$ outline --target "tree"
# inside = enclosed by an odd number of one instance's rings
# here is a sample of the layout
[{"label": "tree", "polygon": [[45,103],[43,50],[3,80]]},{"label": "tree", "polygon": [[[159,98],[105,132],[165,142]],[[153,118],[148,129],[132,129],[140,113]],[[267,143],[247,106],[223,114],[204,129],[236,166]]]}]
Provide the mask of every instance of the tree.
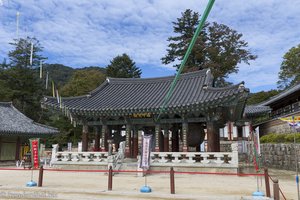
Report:
[{"label": "tree", "polygon": [[61,92],[62,96],[75,96],[87,94],[89,92],[93,90],[97,87],[103,82],[105,81],[105,76],[100,70],[94,69],[84,69],[86,70],[81,70],[75,71],[69,81],[62,87]]},{"label": "tree", "polygon": [[[40,118],[38,110],[40,110],[40,100],[43,94],[43,89],[42,84],[38,76],[39,73],[33,68],[39,66],[40,60],[46,59],[40,55],[42,48],[38,40],[34,38],[28,37],[24,39],[14,40],[14,42],[9,44],[13,45],[14,49],[8,53],[9,63],[4,62],[1,64],[0,77],[1,83],[1,87],[4,87],[5,89],[1,95],[1,100],[9,101],[13,101],[14,105],[22,112],[26,115],[35,120],[37,120]],[[34,44],[33,48],[32,61],[33,59],[32,66],[30,64],[30,59],[31,43]]]},{"label": "tree", "polygon": [[[242,38],[242,34],[234,30],[223,24],[219,24],[215,22],[211,23],[206,22],[202,30],[188,59],[183,72],[188,72],[210,68],[217,82],[222,85],[225,83],[225,78],[227,78],[229,74],[238,72],[238,64],[242,62],[249,64],[249,61],[256,59],[256,56],[254,55],[247,49],[248,45]],[[184,13],[183,11],[181,18],[177,18],[177,22],[173,22],[173,29],[177,36],[167,38],[170,43],[169,43],[166,56],[161,59],[163,64],[175,63],[173,66],[177,68],[181,65],[177,63],[183,60],[183,58],[198,24],[199,14],[188,9]]]},{"label": "tree", "polygon": [[[66,84],[70,79],[72,77],[72,73],[76,70],[71,67],[60,64],[44,64],[43,67],[44,71],[49,73],[49,79],[53,80],[56,86],[60,88]],[[49,87],[49,90],[51,90],[51,87]],[[50,84],[50,81],[49,82]]]},{"label": "tree", "polygon": [[[9,52],[8,55],[10,61],[9,65],[13,67],[22,68],[34,68],[39,66],[40,65],[40,61],[42,61],[46,60],[46,57],[44,57],[40,54],[43,50],[43,48],[40,44],[38,40],[36,38],[26,37],[27,38],[14,39],[14,42],[10,43],[15,48]],[[33,45],[33,49],[32,66],[30,64],[31,49],[31,45]]]},{"label": "tree", "polygon": [[282,64],[281,65],[279,75],[279,81],[277,82],[278,86],[278,88],[283,89],[287,88],[300,82],[300,44],[295,47],[293,47],[284,55]]},{"label": "tree", "polygon": [[268,91],[263,91],[255,93],[252,93],[250,94],[248,99],[247,100],[247,105],[252,105],[260,103],[269,99],[273,96],[274,96],[280,93],[280,91],[278,90],[272,90]]},{"label": "tree", "polygon": [[122,78],[140,78],[141,74],[141,71],[135,64],[128,55],[124,53],[122,56],[119,56],[119,55],[113,59],[107,67],[107,76],[111,77]]}]

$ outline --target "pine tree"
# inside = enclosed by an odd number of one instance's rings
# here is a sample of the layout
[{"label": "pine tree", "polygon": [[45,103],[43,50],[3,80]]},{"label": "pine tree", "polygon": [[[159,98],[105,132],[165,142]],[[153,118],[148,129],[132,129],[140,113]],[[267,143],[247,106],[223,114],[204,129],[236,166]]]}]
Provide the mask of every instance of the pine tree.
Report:
[{"label": "pine tree", "polygon": [[[225,78],[227,78],[229,74],[238,72],[238,64],[242,62],[249,64],[249,61],[256,59],[256,56],[251,54],[247,48],[248,46],[247,42],[241,39],[243,35],[223,24],[219,24],[215,22],[211,23],[206,22],[187,61],[186,65],[183,72],[187,72],[210,68],[218,84],[223,85],[225,84]],[[177,21],[172,23],[174,24],[173,29],[176,36],[168,38],[169,43],[166,56],[161,59],[163,64],[168,64],[172,63],[174,67],[178,68],[181,64],[178,64],[183,58],[186,52],[190,42],[197,27],[199,18],[199,14],[189,9],[187,9]]]},{"label": "pine tree", "polygon": [[107,67],[107,75],[108,77],[125,78],[140,78],[141,74],[141,71],[135,64],[128,55],[124,53],[122,56],[118,56],[113,59]]},{"label": "pine tree", "polygon": [[[40,44],[38,40],[34,38],[28,37],[24,39],[14,40],[14,42],[10,44],[14,47],[13,50],[8,53],[8,58],[9,62],[1,65],[0,76],[2,88],[3,87],[7,88],[6,89],[4,96],[1,96],[1,100],[6,100],[13,101],[14,105],[22,112],[26,115],[33,119],[38,120],[40,116],[38,112],[40,109],[40,101],[42,97],[43,93],[43,87],[42,83],[39,78],[39,74],[38,70],[33,70],[39,66],[41,60],[47,59],[40,55],[43,49]],[[30,65],[31,43],[33,44],[32,65]]]}]

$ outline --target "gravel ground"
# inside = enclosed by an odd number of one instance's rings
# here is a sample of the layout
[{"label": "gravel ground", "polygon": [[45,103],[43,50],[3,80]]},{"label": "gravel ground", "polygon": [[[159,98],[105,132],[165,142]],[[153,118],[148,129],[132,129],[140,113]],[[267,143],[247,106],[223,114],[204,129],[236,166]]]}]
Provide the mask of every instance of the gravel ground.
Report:
[{"label": "gravel ground", "polygon": [[[112,191],[107,191],[108,176],[103,173],[97,172],[70,172],[44,171],[44,176],[43,187],[25,187],[26,183],[31,180],[31,171],[27,170],[0,170],[0,199],[41,199],[45,200],[62,199],[84,199],[88,200],[101,199],[192,199],[217,199],[252,199],[251,196],[257,187],[257,178],[252,176],[204,175],[175,174],[175,190],[176,194],[170,194],[170,179],[168,174],[147,175],[147,185],[152,188],[152,193],[141,193],[140,189],[145,183],[145,177],[139,177],[134,174],[117,174],[113,176],[113,186]],[[270,170],[270,176],[279,178],[279,184],[287,199],[297,199],[297,191],[294,172],[279,170]],[[259,178],[258,183],[264,193],[265,191],[264,178]],[[38,182],[38,171],[33,171],[33,180]],[[273,194],[273,189],[271,183],[271,194]]]}]

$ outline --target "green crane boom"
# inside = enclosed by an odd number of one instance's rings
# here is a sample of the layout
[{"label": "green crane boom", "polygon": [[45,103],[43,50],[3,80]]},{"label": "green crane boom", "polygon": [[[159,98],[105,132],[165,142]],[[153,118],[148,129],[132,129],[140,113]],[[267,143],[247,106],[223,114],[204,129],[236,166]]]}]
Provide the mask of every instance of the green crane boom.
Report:
[{"label": "green crane boom", "polygon": [[189,45],[188,50],[187,50],[183,59],[176,75],[173,81],[167,94],[164,99],[163,105],[160,108],[159,114],[156,121],[158,121],[161,115],[166,108],[167,103],[169,102],[170,98],[172,95],[175,88],[177,82],[183,69],[192,50],[196,41],[196,40],[200,33],[202,29],[209,14],[210,10],[211,10],[215,0],[209,0],[208,4],[204,12],[197,28]]}]

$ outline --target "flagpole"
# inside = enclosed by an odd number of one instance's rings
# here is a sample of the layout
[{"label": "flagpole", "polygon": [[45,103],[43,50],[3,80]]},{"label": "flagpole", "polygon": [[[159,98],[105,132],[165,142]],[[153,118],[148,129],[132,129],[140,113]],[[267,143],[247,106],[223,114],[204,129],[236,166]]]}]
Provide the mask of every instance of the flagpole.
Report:
[{"label": "flagpole", "polygon": [[18,11],[16,14],[16,32],[17,40],[19,37],[19,18],[20,14]]},{"label": "flagpole", "polygon": [[298,148],[296,148],[297,144],[296,146],[296,121],[298,122],[300,121],[300,117],[298,116],[297,116],[295,121],[295,116],[290,116],[292,117],[278,118],[283,121],[288,122],[289,125],[292,126],[291,128],[294,135],[294,143],[293,147],[294,145],[295,160],[296,164],[295,162],[296,172],[296,182],[297,192],[298,200],[300,200],[299,184],[299,180],[298,163],[298,157],[297,152],[298,154]]},{"label": "flagpole", "polygon": [[55,90],[54,81],[52,79],[52,96],[55,97]]},{"label": "flagpole", "polygon": [[297,152],[298,154],[298,148],[296,146],[296,130],[295,125],[296,125],[294,116],[292,116],[293,121],[293,125],[294,139],[294,151],[295,155],[296,169],[296,178],[297,192],[298,200],[300,200],[299,187],[299,179],[298,164],[298,157]]},{"label": "flagpole", "polygon": [[256,186],[257,190],[251,194],[253,195],[251,196],[264,196],[264,193],[260,191],[259,184],[259,179],[258,174],[260,166],[258,155],[258,139],[256,139],[260,136],[256,134],[258,134],[259,133],[254,133],[255,131],[253,130],[252,123],[250,123],[250,133],[252,137],[253,147],[253,164],[256,171],[257,177],[256,175],[257,182],[256,180],[257,188]]},{"label": "flagpole", "polygon": [[43,72],[42,65],[42,60],[40,60],[40,79],[42,79],[42,70]]},{"label": "flagpole", "polygon": [[46,77],[46,84],[45,88],[47,91],[48,87],[48,76],[49,74],[47,70]]},{"label": "flagpole", "polygon": [[30,59],[30,65],[32,68],[33,60],[33,43],[31,40],[31,46]]}]

